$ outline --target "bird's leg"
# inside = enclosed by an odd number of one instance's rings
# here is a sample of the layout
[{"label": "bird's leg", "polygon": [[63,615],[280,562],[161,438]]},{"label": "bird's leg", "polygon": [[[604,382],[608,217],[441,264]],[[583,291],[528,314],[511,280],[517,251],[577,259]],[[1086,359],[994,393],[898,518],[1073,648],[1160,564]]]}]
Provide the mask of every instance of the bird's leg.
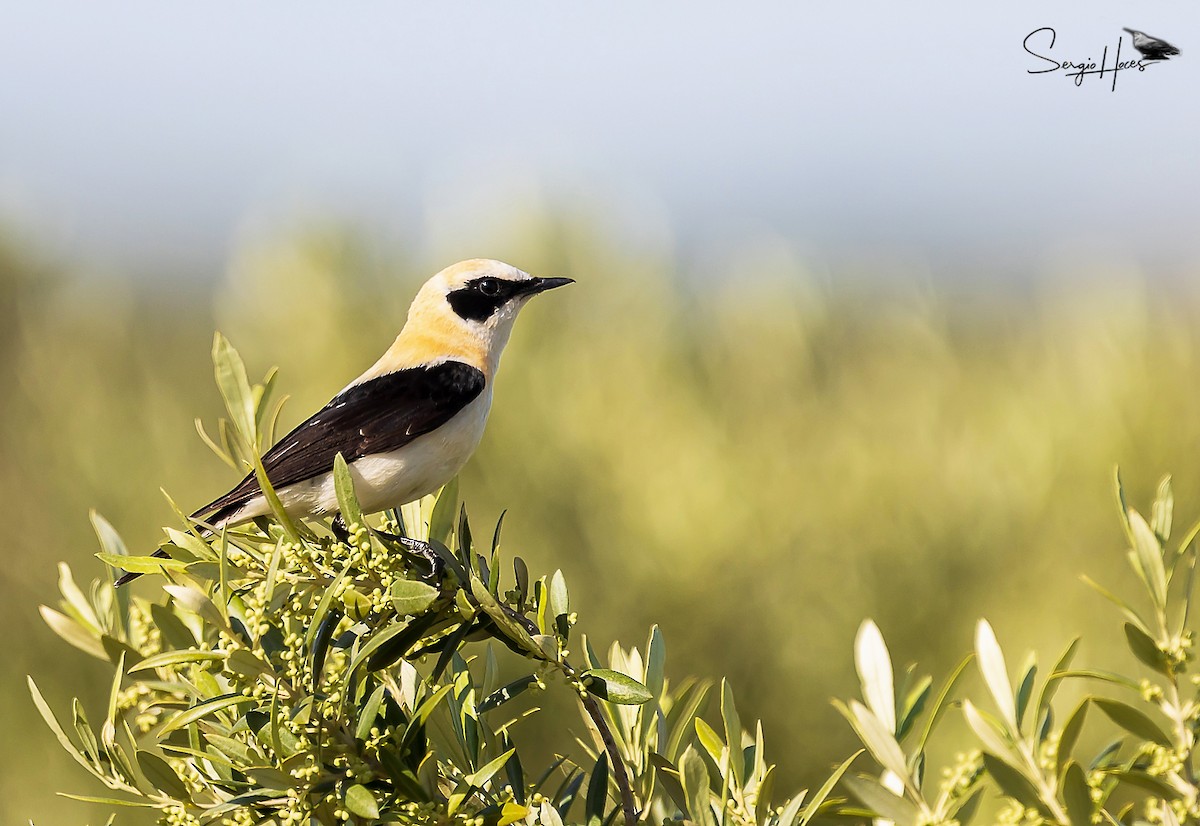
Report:
[{"label": "bird's leg", "polygon": [[339,511],[334,516],[330,524],[331,530],[338,541],[345,544],[349,544],[351,537],[347,525],[341,512]]},{"label": "bird's leg", "polygon": [[422,579],[440,583],[444,577],[445,569],[445,563],[429,543],[424,541],[402,536],[393,535],[391,538],[400,545],[406,556],[410,561],[415,563],[424,570],[421,574]]}]

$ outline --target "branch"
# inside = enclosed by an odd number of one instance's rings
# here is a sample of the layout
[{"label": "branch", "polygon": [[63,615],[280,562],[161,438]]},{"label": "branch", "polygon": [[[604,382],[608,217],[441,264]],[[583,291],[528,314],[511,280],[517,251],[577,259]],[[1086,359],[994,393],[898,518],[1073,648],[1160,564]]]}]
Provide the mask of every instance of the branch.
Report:
[{"label": "branch", "polygon": [[619,752],[615,741],[595,698],[587,693],[582,693],[581,702],[599,733],[608,754],[614,778],[620,790],[622,806],[627,826],[635,826],[638,818],[631,786],[623,759]]}]

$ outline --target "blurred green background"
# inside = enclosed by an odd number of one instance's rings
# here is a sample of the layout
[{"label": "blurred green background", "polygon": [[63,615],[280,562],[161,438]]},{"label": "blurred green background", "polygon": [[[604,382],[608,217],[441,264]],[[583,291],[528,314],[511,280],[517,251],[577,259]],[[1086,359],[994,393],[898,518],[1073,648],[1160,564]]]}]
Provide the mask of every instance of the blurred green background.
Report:
[{"label": "blurred green background", "polygon": [[[1120,633],[1115,615],[1077,579],[1081,572],[1120,586],[1123,545],[1110,484],[1119,462],[1133,501],[1146,507],[1160,472],[1173,472],[1182,522],[1200,511],[1197,289],[1154,282],[1135,266],[1096,262],[1083,254],[1047,264],[1021,287],[995,282],[963,290],[909,262],[879,262],[870,279],[855,271],[812,271],[786,242],[767,236],[747,242],[699,275],[682,262],[670,237],[632,243],[591,216],[530,207],[495,222],[488,251],[536,274],[568,275],[579,283],[527,307],[504,359],[488,434],[461,481],[475,525],[488,525],[507,507],[506,548],[527,558],[534,570],[564,569],[585,631],[599,642],[641,643],[653,622],[666,633],[671,675],[730,676],[745,720],[762,718],[783,791],[816,781],[853,746],[849,731],[827,700],[857,693],[850,652],[855,629],[865,616],[878,621],[897,661],[945,671],[970,648],[975,619],[989,617],[1014,661],[1030,646],[1050,660],[1075,633],[1090,631],[1080,662],[1103,666]],[[0,250],[1,491],[10,513],[1,619],[8,639],[0,677],[0,711],[13,747],[0,750],[0,820],[57,824],[103,821],[97,810],[53,796],[55,790],[99,794],[34,715],[23,676],[32,673],[57,709],[77,692],[95,707],[107,691],[105,669],[62,643],[41,624],[35,606],[55,599],[56,561],[68,560],[82,581],[100,574],[87,509],[102,511],[133,548],[151,548],[171,516],[160,485],[185,507],[207,500],[236,480],[195,436],[193,417],[211,422],[221,413],[207,358],[214,327],[230,336],[255,376],[279,364],[287,427],[299,421],[359,372],[393,338],[416,286],[456,255],[429,245],[392,243],[337,223],[313,221],[247,237],[232,254],[223,280],[167,283],[86,272],[11,232]]]},{"label": "blurred green background", "polygon": [[[128,3],[9,3],[0,30],[0,488],[8,511],[0,610],[7,641],[0,667],[0,712],[11,746],[0,750],[0,823],[101,824],[106,816],[53,792],[99,793],[36,718],[24,681],[32,673],[57,709],[78,692],[97,709],[110,676],[43,627],[36,606],[56,600],[56,562],[68,560],[82,581],[100,574],[87,510],[100,510],[135,549],[151,549],[171,515],[160,486],[186,509],[224,491],[237,477],[202,445],[192,423],[221,415],[208,361],[214,328],[231,337],[256,378],[278,364],[290,427],[367,366],[395,335],[414,291],[432,272],[478,255],[579,282],[526,308],[504,359],[488,434],[461,482],[478,534],[507,507],[506,548],[542,571],[563,568],[585,629],[599,642],[642,643],[652,622],[666,633],[670,673],[732,678],[743,721],[762,717],[781,795],[822,779],[855,745],[828,699],[856,693],[850,645],[864,616],[877,620],[896,659],[945,673],[969,649],[977,618],[991,619],[1014,667],[1029,647],[1051,660],[1075,633],[1089,632],[1079,662],[1103,667],[1123,644],[1117,616],[1077,578],[1083,571],[1120,591],[1124,548],[1110,481],[1120,463],[1133,503],[1147,507],[1161,473],[1174,473],[1180,525],[1200,515],[1200,235],[1200,109],[1185,105],[1199,85],[1200,4],[1159,4],[1130,19],[1128,2],[963,4],[715,2],[332,4],[273,0],[227,7],[132,0]],[[1060,61],[1111,52],[1127,24],[1180,44],[1182,58],[1110,80],[1041,74],[1022,38],[1054,24]]]}]

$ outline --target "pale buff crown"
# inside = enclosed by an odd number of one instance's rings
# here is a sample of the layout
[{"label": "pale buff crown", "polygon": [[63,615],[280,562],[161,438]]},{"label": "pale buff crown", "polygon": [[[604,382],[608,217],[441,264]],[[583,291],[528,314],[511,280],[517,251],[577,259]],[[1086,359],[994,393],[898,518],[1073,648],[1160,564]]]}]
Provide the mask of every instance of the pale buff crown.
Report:
[{"label": "pale buff crown", "polygon": [[509,338],[516,315],[529,297],[522,297],[501,308],[484,322],[470,321],[456,314],[447,300],[447,295],[477,278],[492,277],[507,281],[530,280],[530,275],[506,263],[489,259],[469,259],[450,266],[430,278],[419,290],[410,307],[405,325],[387,352],[354,383],[416,365],[449,360],[461,361],[482,370],[489,379],[494,375],[502,351]]}]

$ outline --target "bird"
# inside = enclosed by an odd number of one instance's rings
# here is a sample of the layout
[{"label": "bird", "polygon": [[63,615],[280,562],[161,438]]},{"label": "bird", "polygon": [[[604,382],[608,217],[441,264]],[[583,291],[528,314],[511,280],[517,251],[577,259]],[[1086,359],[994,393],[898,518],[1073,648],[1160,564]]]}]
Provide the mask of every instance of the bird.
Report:
[{"label": "bird", "polygon": [[1141,31],[1125,27],[1123,30],[1131,34],[1132,44],[1146,60],[1166,60],[1173,56],[1180,54],[1180,50],[1176,47],[1164,40],[1150,36]]},{"label": "bird", "polygon": [[[430,278],[417,292],[400,333],[384,354],[370,367],[337,393],[327,404],[279,440],[261,457],[266,474],[288,516],[319,516],[338,510],[333,474],[334,459],[340,452],[347,463],[363,513],[372,513],[406,504],[441,488],[462,469],[481,440],[492,401],[494,379],[518,312],[533,296],[574,282],[566,277],[536,277],[496,259],[470,259],[450,266]],[[272,510],[252,471],[233,488],[190,514],[215,530],[270,514]],[[128,572],[115,582],[121,586],[141,574]],[[161,548],[152,555],[166,558]]]}]

